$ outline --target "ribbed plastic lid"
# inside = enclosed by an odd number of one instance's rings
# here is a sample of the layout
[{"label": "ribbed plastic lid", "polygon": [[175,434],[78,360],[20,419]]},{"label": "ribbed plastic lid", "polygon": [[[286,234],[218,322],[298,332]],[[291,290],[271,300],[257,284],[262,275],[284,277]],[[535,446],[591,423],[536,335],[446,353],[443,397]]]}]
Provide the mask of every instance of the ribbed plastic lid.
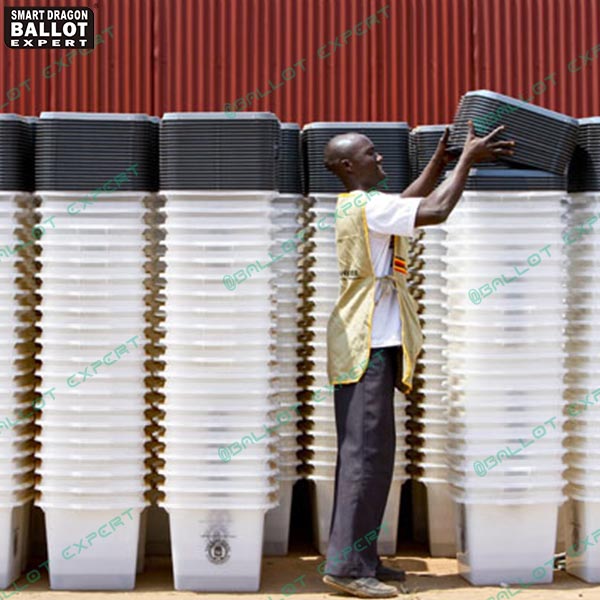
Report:
[{"label": "ribbed plastic lid", "polygon": [[0,114],[0,120],[13,121],[18,121],[26,123],[27,122],[27,118],[21,116],[13,113],[9,113],[5,114]]},{"label": "ribbed plastic lid", "polygon": [[581,126],[582,125],[596,124],[600,124],[600,116],[595,116],[593,117],[583,118],[578,120],[578,124]]},{"label": "ribbed plastic lid", "polygon": [[[163,121],[174,120],[221,120],[225,118],[228,113],[221,111],[219,112],[182,112],[164,113],[162,119]],[[275,114],[270,112],[239,112],[231,111],[236,113],[236,119],[255,120],[275,120],[279,122],[279,120]]]},{"label": "ribbed plastic lid", "polygon": [[420,125],[412,129],[410,133],[423,132],[443,132],[447,127],[451,127],[452,124],[445,125]]},{"label": "ribbed plastic lid", "polygon": [[521,177],[526,178],[540,178],[551,177],[549,178],[562,177],[553,173],[539,170],[527,169],[489,169],[471,168],[469,175],[489,177],[508,178],[516,177],[517,178]]},{"label": "ribbed plastic lid", "polygon": [[41,119],[79,120],[100,120],[115,121],[119,120],[128,121],[148,121],[152,118],[145,114],[123,113],[105,113],[83,112],[42,112],[40,118]]},{"label": "ribbed plastic lid", "polygon": [[409,124],[406,122],[315,122],[304,126],[303,131],[314,129],[339,129],[358,128],[381,129],[386,129],[409,128]]},{"label": "ribbed plastic lid", "polygon": [[578,120],[573,117],[535,105],[529,102],[524,101],[489,90],[476,90],[467,92],[464,97],[474,96],[479,97],[485,97],[500,101],[514,106],[526,110],[561,121],[568,124],[578,125]]}]

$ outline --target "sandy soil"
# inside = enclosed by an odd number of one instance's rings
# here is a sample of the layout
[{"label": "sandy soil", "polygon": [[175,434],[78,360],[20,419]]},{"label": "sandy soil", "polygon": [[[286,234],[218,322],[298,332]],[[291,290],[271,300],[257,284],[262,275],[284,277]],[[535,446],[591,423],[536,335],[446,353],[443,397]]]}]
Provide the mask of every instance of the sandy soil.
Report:
[{"label": "sandy soil", "polygon": [[[22,592],[14,593],[10,598],[26,600],[130,600],[134,597],[140,600],[175,600],[242,598],[249,600],[277,600],[288,598],[295,600],[321,600],[347,597],[328,590],[317,571],[317,566],[323,559],[316,555],[293,553],[286,557],[264,557],[260,592],[239,594],[233,593],[212,594],[208,593],[177,592],[173,590],[173,584],[169,559],[147,558],[145,572],[137,577],[137,588],[131,592],[74,592],[48,591],[48,580],[43,579]],[[407,600],[494,600],[501,587],[473,587],[457,574],[456,560],[446,559],[432,559],[415,553],[386,559],[385,563],[408,571],[409,576],[401,598]],[[534,586],[519,593],[519,600],[600,600],[600,585],[587,584],[562,572],[555,572],[555,580],[553,584]],[[304,574],[305,587],[295,593],[284,597],[281,588]],[[9,597],[10,592],[5,592],[2,598]],[[285,588],[289,595],[290,588]]]}]

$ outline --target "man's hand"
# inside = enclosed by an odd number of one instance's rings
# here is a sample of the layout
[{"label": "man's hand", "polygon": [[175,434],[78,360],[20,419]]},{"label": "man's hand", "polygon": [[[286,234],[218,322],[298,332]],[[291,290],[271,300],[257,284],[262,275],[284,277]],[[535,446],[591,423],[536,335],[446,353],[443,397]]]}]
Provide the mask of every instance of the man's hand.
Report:
[{"label": "man's hand", "polygon": [[426,167],[415,181],[412,182],[401,194],[402,197],[415,197],[428,196],[434,189],[447,164],[456,158],[456,154],[449,151],[447,143],[450,135],[450,130],[447,126],[445,131],[439,141],[435,152]]},{"label": "man's hand", "polygon": [[448,152],[448,141],[450,133],[450,128],[446,127],[443,135],[440,139],[438,145],[434,154],[432,158],[432,161],[437,163],[444,167],[449,163],[457,157],[453,152]]},{"label": "man's hand", "polygon": [[517,143],[514,141],[499,141],[493,142],[492,139],[500,132],[505,129],[505,126],[500,126],[484,137],[480,138],[476,137],[472,121],[469,119],[468,124],[469,132],[463,148],[463,152],[462,157],[471,163],[487,161],[494,161],[503,156],[510,156],[514,154],[512,147]]},{"label": "man's hand", "polygon": [[467,181],[470,169],[473,163],[489,160],[495,160],[503,156],[511,156],[515,151],[511,148],[515,145],[515,141],[508,141],[492,142],[493,137],[503,130],[504,126],[499,127],[483,138],[476,138],[473,123],[468,121],[469,133],[464,145],[462,153],[456,167],[448,178],[441,185],[426,196],[419,204],[415,221],[415,227],[421,227],[431,225],[438,225],[446,220],[454,208],[462,194]]}]

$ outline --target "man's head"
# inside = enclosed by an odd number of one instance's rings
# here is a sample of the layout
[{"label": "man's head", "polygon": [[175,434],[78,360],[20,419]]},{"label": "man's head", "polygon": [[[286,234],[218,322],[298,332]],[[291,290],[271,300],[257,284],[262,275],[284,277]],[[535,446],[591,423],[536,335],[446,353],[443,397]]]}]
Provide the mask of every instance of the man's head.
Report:
[{"label": "man's head", "polygon": [[381,181],[387,177],[381,166],[383,156],[376,151],[373,142],[366,136],[356,133],[347,133],[333,137],[327,144],[324,151],[324,163],[326,167],[341,179],[348,191],[356,189],[368,190],[374,187]]}]

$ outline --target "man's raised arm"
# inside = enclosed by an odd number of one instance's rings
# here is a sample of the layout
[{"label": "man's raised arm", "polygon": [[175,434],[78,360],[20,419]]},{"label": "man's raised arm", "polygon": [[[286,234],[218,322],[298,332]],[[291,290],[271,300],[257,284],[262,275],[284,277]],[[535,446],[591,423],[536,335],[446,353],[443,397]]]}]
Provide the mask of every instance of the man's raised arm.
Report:
[{"label": "man's raised arm", "polygon": [[[515,145],[515,141],[505,141],[493,142],[492,140],[505,126],[500,126],[483,138],[476,138],[472,122],[468,121],[469,132],[457,165],[448,179],[427,195],[419,204],[414,227],[420,227],[430,225],[435,225],[445,222],[460,198],[464,190],[470,169],[474,163],[490,160],[495,160],[502,156],[510,156],[515,152],[511,148]],[[407,196],[408,187],[403,196]]]}]

